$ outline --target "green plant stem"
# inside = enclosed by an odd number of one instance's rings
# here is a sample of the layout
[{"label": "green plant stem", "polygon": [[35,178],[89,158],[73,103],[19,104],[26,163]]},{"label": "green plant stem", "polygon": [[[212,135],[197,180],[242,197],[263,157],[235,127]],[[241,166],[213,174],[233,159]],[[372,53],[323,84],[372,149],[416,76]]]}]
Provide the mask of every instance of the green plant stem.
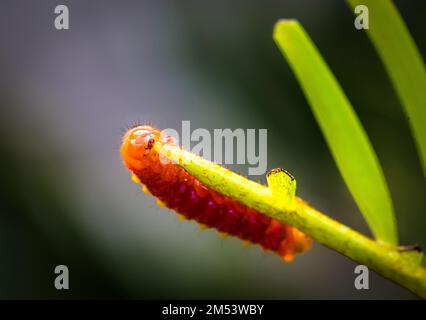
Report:
[{"label": "green plant stem", "polygon": [[289,224],[304,232],[320,243],[346,256],[360,264],[365,265],[383,276],[392,280],[422,297],[426,299],[426,269],[421,265],[422,259],[422,254],[416,251],[399,252],[398,247],[389,244],[375,241],[328,217],[312,207],[301,199],[296,197],[293,202],[276,196],[282,194],[280,188],[289,188],[279,177],[282,171],[271,172],[268,176],[269,187],[259,184],[176,146],[168,146],[158,151],[164,156],[176,162],[192,175],[211,188],[242,203],[259,211],[268,216]]}]

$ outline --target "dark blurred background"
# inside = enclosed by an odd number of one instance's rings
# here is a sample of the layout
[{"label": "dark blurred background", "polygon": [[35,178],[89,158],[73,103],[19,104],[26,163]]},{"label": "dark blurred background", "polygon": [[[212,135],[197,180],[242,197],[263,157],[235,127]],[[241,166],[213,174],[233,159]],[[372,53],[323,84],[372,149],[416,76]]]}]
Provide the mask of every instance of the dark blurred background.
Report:
[{"label": "dark blurred background", "polygon": [[[290,264],[284,264],[279,258],[256,247],[244,248],[238,239],[220,239],[215,231],[201,231],[195,223],[178,221],[174,213],[158,207],[153,198],[145,195],[132,182],[119,157],[121,130],[134,120],[150,122],[161,128],[180,128],[182,120],[191,120],[191,128],[268,128],[268,168],[284,167],[297,177],[299,195],[325,213],[369,235],[369,231],[341,178],[307,103],[289,67],[272,40],[272,27],[279,18],[296,18],[302,23],[331,67],[354,106],[378,154],[393,196],[401,243],[426,245],[425,182],[407,122],[381,63],[365,33],[355,30],[353,13],[344,1],[246,1],[155,1],[107,0],[42,1],[0,0],[0,298],[315,298],[336,299],[415,298],[411,293],[372,273],[369,291],[356,291],[353,284],[355,263],[318,244]],[[425,23],[426,1],[395,1],[424,57],[426,53]],[[59,31],[54,28],[54,7],[59,4],[68,5],[70,12],[70,30]],[[54,267],[60,264],[68,265],[70,272],[70,291],[54,289]],[[265,177],[251,177],[263,183]]]}]

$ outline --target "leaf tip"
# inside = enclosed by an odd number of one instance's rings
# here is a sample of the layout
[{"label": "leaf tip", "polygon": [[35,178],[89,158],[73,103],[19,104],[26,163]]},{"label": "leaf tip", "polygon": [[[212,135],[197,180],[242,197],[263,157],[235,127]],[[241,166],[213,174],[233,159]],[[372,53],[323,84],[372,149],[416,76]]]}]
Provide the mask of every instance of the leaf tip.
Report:
[{"label": "leaf tip", "polygon": [[286,30],[284,29],[291,27],[298,26],[300,25],[297,19],[280,19],[275,23],[273,31],[273,37],[275,38],[284,31]]}]

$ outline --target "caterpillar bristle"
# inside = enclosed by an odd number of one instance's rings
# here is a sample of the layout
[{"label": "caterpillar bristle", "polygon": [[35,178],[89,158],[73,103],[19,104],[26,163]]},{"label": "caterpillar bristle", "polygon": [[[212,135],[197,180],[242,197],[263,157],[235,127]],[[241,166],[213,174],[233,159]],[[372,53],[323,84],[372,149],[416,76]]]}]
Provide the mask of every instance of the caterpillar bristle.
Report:
[{"label": "caterpillar bristle", "polygon": [[144,193],[149,195],[150,194],[151,194],[148,188],[144,185],[142,185],[142,190]]},{"label": "caterpillar bristle", "polygon": [[140,179],[134,174],[132,174],[131,178],[134,183],[139,184],[141,183]]},{"label": "caterpillar bristle", "polygon": [[292,255],[285,255],[281,257],[283,261],[289,263],[287,262],[292,262],[294,260],[294,256]]},{"label": "caterpillar bristle", "polygon": [[128,123],[121,128],[121,130],[120,130],[122,135],[125,135],[128,131],[140,126],[153,126],[154,124],[150,121],[143,121],[139,119],[137,119],[135,120],[129,121]]},{"label": "caterpillar bristle", "polygon": [[249,247],[252,243],[248,240],[242,240],[243,246],[245,247]]},{"label": "caterpillar bristle", "polygon": [[223,239],[227,238],[229,235],[226,233],[222,232],[218,232],[220,238]]},{"label": "caterpillar bristle", "polygon": [[182,221],[186,221],[187,219],[184,215],[180,214],[177,214],[178,219]]},{"label": "caterpillar bristle", "polygon": [[156,199],[158,200],[156,201],[158,206],[164,208],[162,207],[166,207],[165,203],[160,200]]}]

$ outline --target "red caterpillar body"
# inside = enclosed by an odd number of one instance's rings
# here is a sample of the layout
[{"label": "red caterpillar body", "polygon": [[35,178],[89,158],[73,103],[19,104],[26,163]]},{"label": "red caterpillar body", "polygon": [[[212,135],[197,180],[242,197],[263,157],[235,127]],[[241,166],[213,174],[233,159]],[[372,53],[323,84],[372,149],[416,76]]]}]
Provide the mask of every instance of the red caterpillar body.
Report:
[{"label": "red caterpillar body", "polygon": [[167,144],[174,144],[174,139],[149,126],[139,126],[128,130],[124,137],[121,148],[121,154],[125,165],[147,189],[166,206],[174,210],[188,220],[194,220],[204,226],[216,229],[220,232],[238,237],[247,242],[261,245],[265,249],[275,252],[286,261],[291,261],[296,253],[303,252],[310,248],[311,242],[310,238],[295,228],[264,215],[253,209],[248,207],[229,197],[220,194],[204,185],[178,165],[172,162],[162,164],[159,154],[154,147],[155,143],[160,147]]}]

